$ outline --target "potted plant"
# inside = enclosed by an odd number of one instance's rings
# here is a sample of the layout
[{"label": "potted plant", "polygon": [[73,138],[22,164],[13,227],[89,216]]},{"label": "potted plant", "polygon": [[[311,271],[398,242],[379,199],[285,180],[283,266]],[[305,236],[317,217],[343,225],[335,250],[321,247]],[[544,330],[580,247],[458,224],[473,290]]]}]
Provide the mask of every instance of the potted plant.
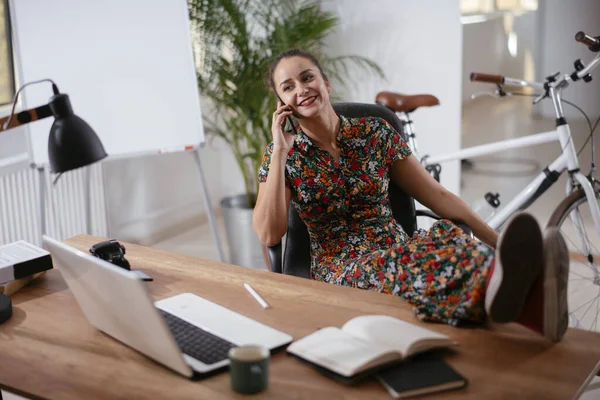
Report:
[{"label": "potted plant", "polygon": [[189,0],[190,24],[196,47],[196,54],[198,66],[198,86],[202,97],[209,102],[212,110],[203,113],[207,132],[221,137],[231,148],[244,179],[245,193],[221,200],[228,240],[232,249],[230,263],[264,269],[265,263],[258,238],[252,229],[252,212],[258,188],[257,174],[265,148],[272,139],[270,126],[272,113],[276,108],[276,99],[265,87],[263,78],[273,58],[283,51],[292,48],[300,48],[313,53],[319,58],[325,71],[332,81],[348,84],[347,66],[350,61],[383,77],[381,70],[373,61],[357,56],[329,57],[322,51],[325,38],[335,29],[339,19],[331,13],[321,11],[319,5],[312,1],[272,0]]}]

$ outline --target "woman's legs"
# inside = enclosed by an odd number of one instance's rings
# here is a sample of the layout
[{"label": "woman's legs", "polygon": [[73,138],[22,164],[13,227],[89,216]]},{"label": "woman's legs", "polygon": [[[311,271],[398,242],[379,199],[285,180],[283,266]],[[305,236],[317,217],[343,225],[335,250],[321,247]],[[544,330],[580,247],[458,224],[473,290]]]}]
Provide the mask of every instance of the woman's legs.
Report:
[{"label": "woman's legs", "polygon": [[454,325],[464,322],[484,322],[488,316],[495,322],[518,322],[542,334],[551,340],[558,341],[564,335],[568,321],[566,298],[566,281],[568,274],[568,251],[560,233],[550,230],[544,238],[535,219],[529,214],[519,213],[509,222],[501,236],[497,251],[466,235],[449,221],[438,221],[430,230],[418,232],[407,242],[388,249],[370,253],[348,264],[336,283],[400,296],[414,305],[417,318],[433,322],[442,322]]},{"label": "woman's legs", "polygon": [[376,251],[362,256],[346,266],[344,273],[339,276],[335,283],[401,296],[415,306],[415,315],[420,319],[433,322],[440,322],[456,325],[462,321],[477,322],[485,322],[484,298],[486,278],[494,257],[494,250],[477,240],[470,237],[448,220],[437,221],[429,231],[419,231],[408,241],[385,250]]}]

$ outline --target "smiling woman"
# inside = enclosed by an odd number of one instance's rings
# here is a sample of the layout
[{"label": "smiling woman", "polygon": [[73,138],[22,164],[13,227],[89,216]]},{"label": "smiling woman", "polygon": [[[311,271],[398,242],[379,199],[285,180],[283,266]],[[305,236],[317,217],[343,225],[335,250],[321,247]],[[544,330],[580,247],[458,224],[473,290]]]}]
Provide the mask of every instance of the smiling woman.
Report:
[{"label": "smiling woman", "polygon": [[0,0],[0,105],[10,103],[14,93],[14,82],[13,75],[12,54],[9,30],[9,17],[7,0]]},{"label": "smiling woman", "polygon": [[[330,101],[331,85],[314,56],[295,48],[279,54],[269,70],[269,87],[281,100],[272,115],[272,142],[266,147],[258,174],[259,190],[253,217],[253,226],[262,243],[268,247],[278,243],[288,230],[288,212],[292,206],[308,230],[311,256],[310,279],[399,296],[413,305],[415,314],[421,320],[457,325],[467,323],[485,323],[488,318],[499,323],[519,322],[553,341],[559,341],[566,331],[568,320],[565,286],[550,290],[549,279],[566,279],[568,271],[568,249],[558,230],[548,230],[544,237],[535,217],[521,212],[508,222],[500,238],[465,202],[441,186],[421,165],[402,136],[384,119],[374,116],[351,118],[337,114]],[[413,198],[443,218],[427,231],[405,232],[393,216],[388,189],[391,180]],[[299,118],[296,134],[284,130],[285,119],[293,114]],[[450,220],[464,221],[481,241],[471,238]]]}]

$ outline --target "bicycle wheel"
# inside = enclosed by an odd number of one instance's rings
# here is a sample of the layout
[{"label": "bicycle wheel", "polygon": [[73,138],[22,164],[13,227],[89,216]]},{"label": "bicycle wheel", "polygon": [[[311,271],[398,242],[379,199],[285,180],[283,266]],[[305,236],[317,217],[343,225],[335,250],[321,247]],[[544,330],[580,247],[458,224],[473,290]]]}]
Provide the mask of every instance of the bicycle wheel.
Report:
[{"label": "bicycle wheel", "polygon": [[[568,245],[570,254],[570,267],[568,285],[569,326],[588,330],[599,331],[600,323],[600,250],[600,233],[596,230],[592,219],[588,201],[583,189],[578,189],[565,198],[554,211],[548,223],[548,227],[553,226],[559,229]],[[599,199],[598,184],[595,184],[597,202]]]}]

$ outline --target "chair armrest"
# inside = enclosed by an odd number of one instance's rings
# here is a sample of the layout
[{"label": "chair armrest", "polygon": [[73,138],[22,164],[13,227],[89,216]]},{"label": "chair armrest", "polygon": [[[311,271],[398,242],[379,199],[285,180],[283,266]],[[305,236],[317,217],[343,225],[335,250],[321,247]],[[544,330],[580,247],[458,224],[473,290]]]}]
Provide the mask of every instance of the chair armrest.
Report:
[{"label": "chair armrest", "polygon": [[[416,214],[414,214],[418,217],[426,217],[438,220],[442,219],[442,217],[441,217],[429,210],[428,210],[418,209],[420,210],[416,210]],[[453,220],[450,222],[452,222],[461,229],[468,235],[471,237],[473,237],[472,231],[470,227],[466,224],[463,222],[459,220]]]},{"label": "chair armrest", "polygon": [[282,243],[280,242],[273,246],[267,247],[269,258],[272,273],[273,272],[278,273],[282,273]]},{"label": "chair armrest", "polygon": [[434,213],[430,210],[421,209],[417,209],[414,214],[418,217],[420,217],[424,216],[437,220],[443,219],[441,217]]}]

